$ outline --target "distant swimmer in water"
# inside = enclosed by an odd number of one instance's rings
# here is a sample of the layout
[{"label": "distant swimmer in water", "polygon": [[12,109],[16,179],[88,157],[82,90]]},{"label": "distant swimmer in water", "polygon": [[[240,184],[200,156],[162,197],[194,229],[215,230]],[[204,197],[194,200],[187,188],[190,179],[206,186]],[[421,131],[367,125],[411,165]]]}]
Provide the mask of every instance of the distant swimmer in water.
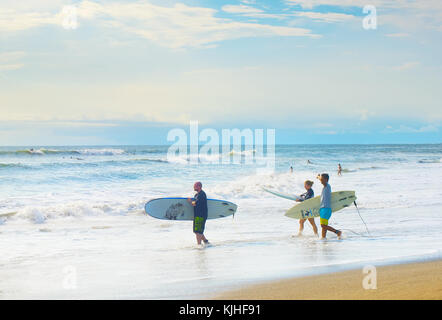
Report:
[{"label": "distant swimmer in water", "polygon": [[204,235],[205,226],[208,215],[208,210],[206,193],[202,189],[202,182],[195,182],[193,190],[197,192],[193,199],[188,197],[188,201],[194,208],[194,213],[193,232],[195,233],[198,246],[202,244],[202,240],[206,246],[209,242]]},{"label": "distant swimmer in water", "polygon": [[307,160],[307,164],[311,164],[313,163],[309,160]]},{"label": "distant swimmer in water", "polygon": [[338,165],[338,171],[337,173],[340,177],[342,174],[342,168],[340,162]]},{"label": "distant swimmer in water", "polygon": [[293,173],[293,166],[290,166],[290,172]]},{"label": "distant swimmer in water", "polygon": [[[309,199],[314,197],[314,192],[312,188],[313,182],[314,181],[306,180],[304,184],[304,186],[306,190],[306,192],[300,195],[300,199],[295,201],[300,202],[301,202]],[[314,220],[314,218],[308,218],[309,221],[312,226],[315,235],[318,236],[318,230]],[[304,224],[306,220],[307,219],[300,219],[299,222],[300,226],[298,236],[301,236],[304,228]]]}]

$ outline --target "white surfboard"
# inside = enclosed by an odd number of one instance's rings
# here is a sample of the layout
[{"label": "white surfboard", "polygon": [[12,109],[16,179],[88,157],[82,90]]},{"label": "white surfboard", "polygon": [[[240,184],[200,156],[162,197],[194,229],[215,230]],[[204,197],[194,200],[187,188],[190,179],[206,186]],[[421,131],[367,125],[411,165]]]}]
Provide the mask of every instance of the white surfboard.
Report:
[{"label": "white surfboard", "polygon": [[262,188],[263,190],[267,192],[276,196],[290,200],[296,201],[302,199],[298,196],[289,194],[275,191],[270,190],[263,187]]},{"label": "white surfboard", "polygon": [[[146,203],[145,208],[146,213],[154,218],[168,220],[194,220],[194,207],[187,202],[187,198],[173,197],[163,198],[153,199]],[[234,214],[237,209],[237,205],[229,201],[213,199],[207,199],[208,211],[208,219],[214,219],[226,217]]]},{"label": "white surfboard", "polygon": [[16,214],[18,213],[16,212],[11,212],[7,213],[0,213],[0,217],[11,217],[15,215]]},{"label": "white surfboard", "polygon": [[[290,209],[285,213],[285,216],[296,219],[303,219],[310,218],[319,217],[320,201],[320,196],[319,196],[306,200],[296,205]],[[331,204],[332,206],[332,213],[340,210],[351,205],[356,199],[355,191],[340,191],[336,192],[332,192]]]}]

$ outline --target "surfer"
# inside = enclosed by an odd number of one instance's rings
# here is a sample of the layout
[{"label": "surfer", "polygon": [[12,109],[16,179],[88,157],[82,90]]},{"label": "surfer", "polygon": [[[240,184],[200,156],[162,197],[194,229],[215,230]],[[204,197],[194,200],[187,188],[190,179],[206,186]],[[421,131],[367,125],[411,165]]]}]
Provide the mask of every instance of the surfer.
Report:
[{"label": "surfer", "polygon": [[329,175],[325,173],[322,174],[318,175],[318,178],[321,182],[324,187],[321,194],[320,215],[320,220],[322,231],[322,240],[325,240],[327,231],[333,232],[337,235],[340,240],[342,232],[333,228],[327,224],[330,218],[332,213],[331,200],[331,187],[328,182],[329,182]]},{"label": "surfer", "polygon": [[[306,180],[304,184],[304,186],[306,190],[306,192],[300,195],[298,200],[295,201],[300,202],[301,202],[309,199],[314,197],[314,192],[312,188],[313,182],[314,181]],[[318,230],[314,220],[314,218],[308,218],[308,220],[312,226],[315,235],[318,236]],[[304,224],[306,220],[307,219],[300,219],[299,222],[300,226],[298,236],[301,236],[304,228]]]},{"label": "surfer", "polygon": [[337,173],[340,177],[342,174],[342,168],[340,162],[338,165],[338,171]]},{"label": "surfer", "polygon": [[193,190],[197,192],[193,199],[188,198],[188,202],[194,207],[194,211],[193,232],[195,233],[198,246],[202,244],[202,240],[206,246],[210,242],[205,238],[204,233],[205,225],[208,215],[207,199],[206,194],[202,189],[202,182],[195,182]]}]

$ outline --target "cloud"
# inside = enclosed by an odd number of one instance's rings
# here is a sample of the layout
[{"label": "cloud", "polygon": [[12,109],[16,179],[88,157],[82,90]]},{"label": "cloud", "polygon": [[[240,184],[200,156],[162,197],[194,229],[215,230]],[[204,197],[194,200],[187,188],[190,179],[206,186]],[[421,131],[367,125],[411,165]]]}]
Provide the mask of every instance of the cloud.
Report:
[{"label": "cloud", "polygon": [[365,0],[286,0],[286,4],[299,6],[304,9],[313,9],[321,6],[336,7],[332,10],[344,10],[352,8],[361,8],[360,14],[365,5],[371,5],[375,7],[379,18],[378,22],[380,26],[387,25],[393,26],[402,30],[410,31],[429,30],[442,31],[442,1],[438,0],[427,0],[423,1],[409,0],[372,0],[368,2]]},{"label": "cloud", "polygon": [[391,33],[389,34],[385,34],[386,37],[399,38],[409,37],[409,34],[407,33]]},{"label": "cloud", "polygon": [[412,62],[407,62],[395,67],[393,67],[394,70],[399,71],[403,71],[415,68],[420,65],[420,62],[416,61]]},{"label": "cloud", "polygon": [[316,128],[330,128],[334,126],[333,124],[329,123],[314,123],[309,127]]},{"label": "cloud", "polygon": [[438,132],[439,130],[438,126],[429,124],[427,125],[416,128],[411,127],[406,125],[400,125],[397,129],[390,125],[387,125],[384,131],[384,132],[389,133],[421,133]]},{"label": "cloud", "polygon": [[229,13],[261,13],[264,11],[263,10],[256,8],[244,5],[224,5],[222,8],[223,11]]},{"label": "cloud", "polygon": [[368,110],[364,109],[363,109],[361,110],[360,111],[360,119],[361,121],[365,121],[369,119],[369,117],[373,115],[373,113]]},{"label": "cloud", "polygon": [[24,64],[17,61],[25,55],[25,53],[21,51],[12,51],[8,52],[1,52],[0,55],[0,71],[4,71],[15,70],[23,68]]},{"label": "cloud", "polygon": [[0,71],[16,70],[19,69],[23,68],[24,64],[0,64]]},{"label": "cloud", "polygon": [[41,26],[46,25],[53,25],[57,24],[58,20],[58,16],[47,12],[19,12],[12,9],[8,9],[0,8],[0,31],[20,31]]},{"label": "cloud", "polygon": [[309,11],[301,11],[293,13],[269,13],[257,8],[249,6],[241,5],[226,5],[221,8],[225,12],[235,14],[239,14],[246,17],[261,18],[272,19],[276,19],[281,20],[294,17],[303,17],[318,21],[330,23],[340,22],[347,21],[355,19],[355,16],[349,14],[339,13],[329,12],[331,13],[325,13]]},{"label": "cloud", "polygon": [[427,9],[431,7],[440,7],[439,3],[438,5],[439,0],[428,0],[424,1],[406,0],[369,0],[371,1],[363,0],[286,0],[287,4],[295,5],[299,5],[304,8],[312,8],[320,6],[352,7],[363,7],[366,5],[372,5],[376,7],[383,8],[423,8]]},{"label": "cloud", "polygon": [[261,19],[272,19],[281,20],[286,19],[291,16],[293,16],[291,14],[271,13],[266,12],[263,10],[253,7],[242,5],[226,5],[222,7],[222,11],[233,14],[238,14],[247,17]]},{"label": "cloud", "polygon": [[348,21],[354,20],[356,17],[352,15],[348,14],[338,13],[329,12],[331,13],[324,13],[308,11],[300,11],[302,12],[298,12],[294,13],[295,16],[304,17],[314,20],[323,22],[332,23]]},{"label": "cloud", "polygon": [[[81,28],[82,22],[89,21],[96,26],[114,29],[141,37],[162,46],[176,49],[190,47],[212,47],[222,41],[244,38],[281,36],[294,37],[320,37],[308,29],[256,23],[250,23],[216,17],[218,11],[212,8],[196,7],[178,3],[171,7],[159,6],[144,1],[127,3],[123,2],[98,3],[90,1],[82,1],[77,6],[78,22]],[[61,25],[65,17],[62,8],[58,8],[57,12],[51,13],[47,11],[41,12],[18,11],[14,9],[0,9],[0,31],[18,31],[48,25]],[[263,14],[261,10],[242,5],[237,6],[225,6],[224,9],[231,12],[247,12],[251,14]]]},{"label": "cloud", "polygon": [[0,63],[20,58],[24,56],[25,54],[25,52],[21,51],[11,51],[9,52],[1,52],[0,55]]}]

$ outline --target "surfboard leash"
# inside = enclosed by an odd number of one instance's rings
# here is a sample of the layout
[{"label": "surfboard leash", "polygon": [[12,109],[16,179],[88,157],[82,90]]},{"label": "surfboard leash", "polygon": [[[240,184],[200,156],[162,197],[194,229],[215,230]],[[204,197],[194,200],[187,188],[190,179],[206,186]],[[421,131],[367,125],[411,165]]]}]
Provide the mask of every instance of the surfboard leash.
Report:
[{"label": "surfboard leash", "polygon": [[354,204],[357,210],[359,216],[361,220],[364,224],[368,234],[369,234],[370,237],[371,235],[367,226],[361,215],[358,207],[356,201],[354,201]]}]

